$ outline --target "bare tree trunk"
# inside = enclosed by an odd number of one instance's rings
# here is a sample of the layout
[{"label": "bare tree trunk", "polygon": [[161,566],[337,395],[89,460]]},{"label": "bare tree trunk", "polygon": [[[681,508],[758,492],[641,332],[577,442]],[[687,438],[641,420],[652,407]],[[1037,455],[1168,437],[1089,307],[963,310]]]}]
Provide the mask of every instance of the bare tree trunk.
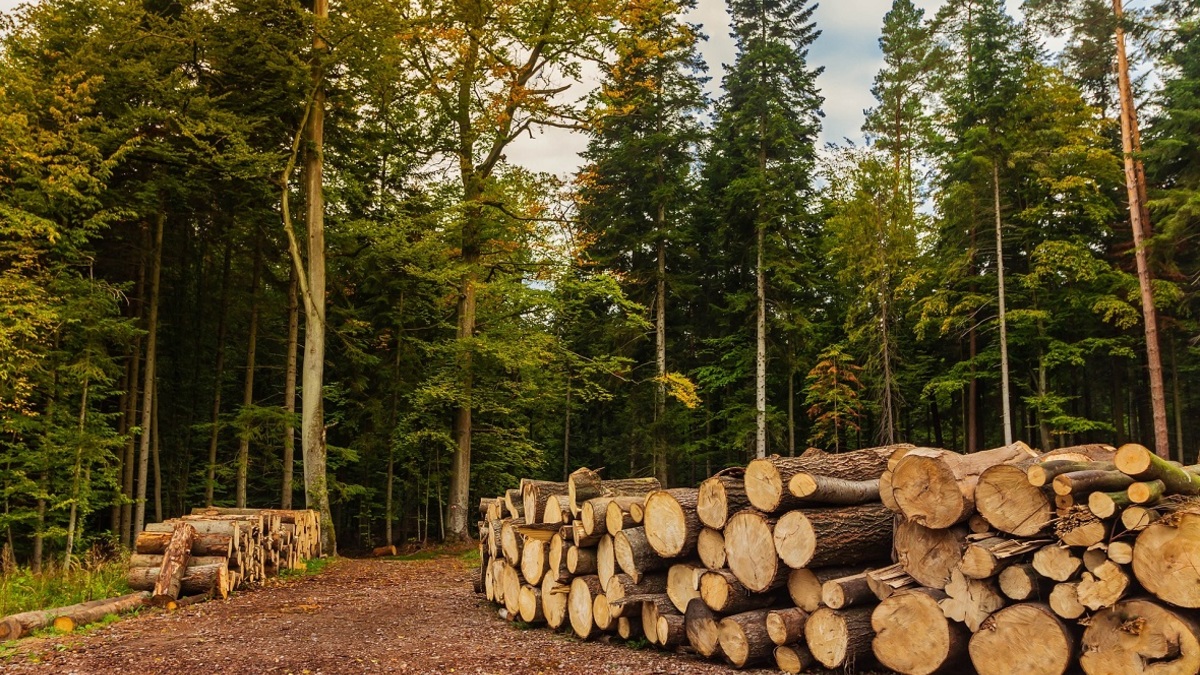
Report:
[{"label": "bare tree trunk", "polygon": [[89,393],[89,378],[85,376],[83,382],[78,426],[79,440],[77,441],[72,484],[72,500],[69,512],[66,542],[64,557],[64,568],[70,568],[78,520],[78,504],[80,500],[84,436],[86,429],[87,410]]},{"label": "bare tree trunk", "polygon": [[[262,262],[261,243],[256,235],[251,286],[251,310],[247,349],[242,408],[246,410],[253,405],[257,334],[259,318],[259,290]],[[245,508],[247,504],[247,489],[250,437],[251,429],[241,429],[236,467],[237,471],[236,482],[236,508]]]},{"label": "bare tree trunk", "polygon": [[895,443],[896,420],[896,403],[894,397],[895,382],[892,370],[891,357],[892,348],[891,341],[889,308],[890,282],[885,276],[880,293],[880,317],[881,339],[882,381],[883,390],[880,425],[880,439],[884,444],[891,445]]},{"label": "bare tree trunk", "polygon": [[[131,359],[130,390],[125,412],[128,436],[125,447],[123,460],[122,491],[124,499],[121,509],[121,543],[132,548],[134,543],[132,531],[136,443],[136,437],[132,432],[138,418],[143,338],[139,335],[135,340]],[[140,248],[137,287],[137,304],[136,319],[140,322],[144,316],[146,305],[146,267],[145,258],[149,244],[149,228],[143,226],[143,244]]]},{"label": "bare tree trunk", "polygon": [[796,427],[795,404],[795,348],[792,340],[789,340],[788,345],[788,451],[788,457],[794,457],[796,454],[796,446],[795,435]]},{"label": "bare tree trunk", "polygon": [[387,480],[385,496],[385,545],[390,545],[394,543],[393,536],[393,503],[394,465],[394,458],[391,453],[391,449],[389,445],[389,455],[387,465]]},{"label": "bare tree trunk", "polygon": [[571,379],[568,372],[566,388],[564,435],[563,448],[563,481],[565,482],[569,479],[570,467],[570,443],[571,421]]},{"label": "bare tree trunk", "polygon": [[160,406],[157,383],[156,379],[154,386],[155,390],[152,399],[151,447],[154,478],[154,504],[155,522],[163,522],[162,507],[162,487],[160,443],[159,410]]},{"label": "bare tree trunk", "polygon": [[147,324],[147,336],[146,359],[143,388],[142,431],[138,460],[137,491],[132,535],[135,539],[144,530],[146,511],[147,485],[148,478],[153,406],[155,395],[157,336],[163,238],[163,233],[166,217],[165,207],[160,209],[156,217],[150,276],[150,301]]},{"label": "bare tree trunk", "polygon": [[1115,35],[1119,92],[1121,105],[1121,126],[1125,173],[1136,262],[1143,312],[1156,454],[1165,459],[1169,459],[1169,436],[1156,315],[1154,304],[1151,273],[1145,248],[1149,234],[1149,225],[1144,197],[1144,172],[1137,154],[1140,150],[1140,138],[1131,88],[1123,27],[1124,17],[1122,0],[1113,0],[1113,8],[1116,21]]},{"label": "bare tree trunk", "polygon": [[294,416],[296,407],[297,354],[299,325],[298,281],[294,267],[290,267],[289,286],[288,333],[285,376],[284,407],[286,418],[283,451],[283,467],[281,509],[288,510],[292,509],[295,436],[295,426],[292,420]]},{"label": "bare tree trunk", "polygon": [[1171,362],[1173,389],[1173,401],[1175,433],[1176,437],[1175,443],[1178,455],[1177,460],[1182,464],[1187,464],[1184,457],[1183,428],[1183,409],[1175,340],[1170,340],[1171,352]]},{"label": "bare tree trunk", "polygon": [[998,285],[999,325],[1000,342],[1002,417],[1004,432],[1005,445],[1011,445],[1013,441],[1009,389],[1009,379],[1004,269],[1002,227],[998,162],[993,160],[993,188],[995,219],[995,226]]},{"label": "bare tree trunk", "polygon": [[[655,310],[655,357],[657,384],[655,395],[654,432],[654,474],[664,485],[668,483],[667,476],[666,436],[664,426],[667,389],[666,384],[666,283],[665,260],[665,242],[660,236],[657,246],[656,287]],[[657,225],[661,234],[665,218],[663,204],[658,204]]]},{"label": "bare tree trunk", "polygon": [[755,382],[756,400],[756,436],[755,455],[760,459],[766,456],[767,441],[766,426],[766,339],[765,276],[763,266],[763,251],[765,235],[764,229],[760,224],[757,229],[756,287],[757,303],[756,334],[756,378]]},{"label": "bare tree trunk", "polygon": [[231,273],[231,264],[232,242],[228,241],[223,256],[223,267],[219,306],[219,312],[217,334],[217,353],[214,371],[214,389],[207,472],[205,488],[205,505],[213,506],[216,475],[217,453],[219,441],[222,386],[225,357],[225,345],[227,333],[227,320],[228,298]]}]

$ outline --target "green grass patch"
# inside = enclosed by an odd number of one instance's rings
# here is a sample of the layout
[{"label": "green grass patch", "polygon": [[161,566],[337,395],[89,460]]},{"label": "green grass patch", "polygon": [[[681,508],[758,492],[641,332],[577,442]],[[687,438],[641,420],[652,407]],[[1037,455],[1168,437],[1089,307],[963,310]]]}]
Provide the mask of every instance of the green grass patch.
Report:
[{"label": "green grass patch", "polygon": [[476,548],[471,548],[458,557],[465,562],[471,564],[479,564],[481,561],[480,551]]},{"label": "green grass patch", "polygon": [[338,559],[333,557],[326,557],[322,558],[311,558],[304,561],[304,568],[282,570],[279,576],[283,578],[289,578],[309,576],[319,574],[327,567],[334,563]]},{"label": "green grass patch", "polygon": [[68,568],[54,567],[35,574],[27,568],[22,568],[10,573],[0,575],[0,617],[27,611],[67,606],[87,601],[120,596],[131,592],[126,582],[127,561],[123,559],[118,559],[72,566]]}]

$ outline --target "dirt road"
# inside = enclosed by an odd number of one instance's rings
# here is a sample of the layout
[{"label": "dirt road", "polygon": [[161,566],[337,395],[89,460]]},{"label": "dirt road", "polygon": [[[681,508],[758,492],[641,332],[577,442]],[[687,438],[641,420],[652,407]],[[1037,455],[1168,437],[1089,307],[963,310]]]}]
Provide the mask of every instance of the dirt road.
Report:
[{"label": "dirt road", "polygon": [[417,561],[343,560],[317,575],[290,580],[241,594],[226,601],[204,603],[169,613],[154,611],[107,626],[87,635],[32,639],[20,644],[20,653],[0,662],[0,672],[73,674],[286,673],[305,675],[344,673],[444,673],[509,675],[531,673],[676,673],[680,674],[733,673],[730,669],[686,655],[670,655],[597,642],[586,643],[542,629],[522,630],[498,618],[493,607],[471,592],[470,569],[457,557]]}]

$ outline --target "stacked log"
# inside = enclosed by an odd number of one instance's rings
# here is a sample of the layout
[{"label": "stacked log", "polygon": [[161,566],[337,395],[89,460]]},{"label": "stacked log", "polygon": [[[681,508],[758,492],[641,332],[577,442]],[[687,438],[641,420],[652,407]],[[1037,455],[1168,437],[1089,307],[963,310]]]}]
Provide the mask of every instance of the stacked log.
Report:
[{"label": "stacked log", "polygon": [[[716,474],[698,487],[649,491],[637,499],[620,501],[584,472],[576,495],[586,495],[574,517],[587,523],[553,534],[548,562],[503,559],[484,541],[484,591],[497,603],[524,592],[527,604],[540,597],[542,609],[516,614],[587,639],[610,633],[671,649],[687,644],[695,653],[742,668],[773,662],[781,671],[887,669],[901,673],[1062,673],[1078,668],[1090,674],[1158,672],[1195,673],[1200,669],[1200,467],[1184,467],[1159,459],[1143,446],[1080,446],[1039,454],[1021,442],[969,455],[901,444],[834,455],[813,449],[796,458],[771,457]],[[516,528],[518,556],[543,556],[532,532]],[[571,551],[577,562],[570,570],[556,566],[555,541],[562,557]],[[482,537],[494,539],[499,529],[481,526]]]},{"label": "stacked log", "polygon": [[320,557],[320,529],[318,513],[309,510],[239,509],[209,507],[194,509],[191,514],[164,522],[148,524],[136,541],[126,581],[132,589],[151,591],[154,604],[170,606],[184,596],[197,595],[225,598],[232,591],[256,584],[285,570],[301,568],[309,558]]}]

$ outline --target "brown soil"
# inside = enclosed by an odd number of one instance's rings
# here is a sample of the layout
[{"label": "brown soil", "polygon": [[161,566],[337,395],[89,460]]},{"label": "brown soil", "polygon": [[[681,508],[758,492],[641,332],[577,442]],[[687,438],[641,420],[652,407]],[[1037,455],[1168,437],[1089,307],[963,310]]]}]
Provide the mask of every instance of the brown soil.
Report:
[{"label": "brown soil", "polygon": [[21,643],[17,654],[0,663],[3,673],[101,674],[180,673],[291,673],[295,675],[327,673],[416,673],[509,674],[520,673],[729,674],[732,669],[685,654],[670,654],[595,641],[587,643],[543,629],[521,629],[499,618],[494,607],[471,591],[472,570],[460,558],[445,557],[421,561],[341,560],[319,575],[280,582],[221,601],[210,602],[167,613],[157,610],[112,624],[87,635],[29,639]]}]

